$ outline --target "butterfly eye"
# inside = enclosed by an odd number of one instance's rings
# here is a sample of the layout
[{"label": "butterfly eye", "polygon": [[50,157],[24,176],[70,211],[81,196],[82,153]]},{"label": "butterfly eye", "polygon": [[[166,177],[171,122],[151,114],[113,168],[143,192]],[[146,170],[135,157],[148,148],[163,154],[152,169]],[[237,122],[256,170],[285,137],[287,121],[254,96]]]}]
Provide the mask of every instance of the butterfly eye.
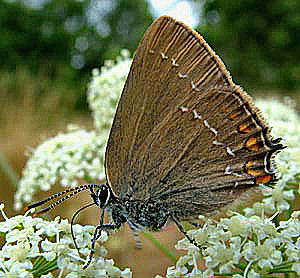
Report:
[{"label": "butterfly eye", "polygon": [[110,198],[110,191],[107,185],[103,184],[100,188],[96,193],[98,201],[97,203],[100,207],[101,208],[102,208],[107,205],[108,202]]}]

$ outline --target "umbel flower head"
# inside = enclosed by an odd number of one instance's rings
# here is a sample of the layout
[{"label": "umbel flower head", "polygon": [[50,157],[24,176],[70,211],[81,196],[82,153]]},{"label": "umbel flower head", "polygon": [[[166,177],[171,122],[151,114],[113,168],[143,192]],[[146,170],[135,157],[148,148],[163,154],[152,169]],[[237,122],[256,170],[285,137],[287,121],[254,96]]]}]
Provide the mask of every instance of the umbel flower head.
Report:
[{"label": "umbel flower head", "polygon": [[[203,247],[201,251],[185,239],[178,242],[177,249],[187,250],[187,255],[178,258],[176,265],[167,270],[166,277],[212,277],[225,276],[238,278],[245,277],[273,277],[279,273],[287,274],[293,271],[300,276],[300,266],[299,237],[300,233],[299,212],[293,212],[293,201],[299,193],[300,149],[300,121],[291,101],[287,100],[284,104],[275,99],[257,101],[257,103],[272,126],[275,137],[283,137],[287,148],[276,157],[276,163],[279,169],[278,182],[274,187],[261,187],[264,197],[261,202],[257,202],[251,207],[232,214],[228,217],[216,222],[209,220],[201,227],[187,233]],[[116,106],[123,86],[126,79],[131,61],[126,50],[116,62],[108,61],[101,70],[94,70],[88,91],[88,100],[94,119],[95,130],[88,131],[72,126],[66,131],[46,141],[35,149],[27,163],[15,197],[15,208],[21,208],[24,202],[30,202],[35,192],[42,190],[49,190],[52,185],[58,181],[64,186],[78,185],[78,180],[90,182],[105,177],[103,167],[105,147]],[[40,258],[55,265],[62,271],[70,271],[67,277],[127,277],[131,275],[129,270],[121,271],[114,267],[111,261],[103,259],[101,249],[92,265],[84,271],[79,267],[80,257],[70,241],[69,224],[63,221],[46,222],[38,218],[33,219],[29,216],[17,216],[25,219],[22,223],[33,222],[25,226],[19,225],[17,229],[7,223],[18,222],[17,218],[10,222],[4,221],[1,225],[11,227],[5,232],[6,240],[1,259],[3,272],[10,272],[10,267],[19,266],[31,274],[36,264],[32,262],[32,258]],[[89,242],[92,232],[87,228],[76,225],[78,245],[80,244],[81,255],[87,256],[89,249]],[[31,225],[31,235],[26,227]],[[17,230],[24,231],[19,234]]]},{"label": "umbel flower head", "polygon": [[[87,256],[89,254],[91,239],[93,235],[95,227],[75,225],[74,230],[76,241],[80,251],[79,255],[74,245],[71,234],[70,227],[68,220],[62,220],[58,217],[53,221],[49,221],[38,218],[33,218],[26,213],[25,215],[18,215],[9,219],[4,212],[4,205],[1,203],[0,208],[4,221],[0,222],[0,232],[5,240],[4,246],[0,252],[0,277],[52,277],[51,271],[58,270],[60,274],[67,278],[76,277],[131,277],[131,273],[128,268],[123,271],[114,266],[113,260],[108,260],[103,258],[107,252],[103,246],[98,244],[92,267],[84,270],[82,267],[84,261],[80,255]],[[106,232],[103,231],[98,243],[104,243],[108,238]]]},{"label": "umbel flower head", "polygon": [[105,178],[104,163],[105,148],[116,107],[132,61],[129,57],[129,51],[123,50],[120,57],[118,57],[116,62],[110,61],[106,61],[101,71],[95,69],[88,90],[88,99],[94,120],[95,129],[90,131],[71,125],[68,127],[67,132],[58,134],[56,137],[48,139],[31,152],[31,155],[24,169],[15,197],[15,209],[21,209],[24,202],[28,203],[32,201],[34,193],[40,191],[48,191],[58,180],[62,186],[74,186],[78,185],[78,180],[84,180],[95,183],[96,180]]}]

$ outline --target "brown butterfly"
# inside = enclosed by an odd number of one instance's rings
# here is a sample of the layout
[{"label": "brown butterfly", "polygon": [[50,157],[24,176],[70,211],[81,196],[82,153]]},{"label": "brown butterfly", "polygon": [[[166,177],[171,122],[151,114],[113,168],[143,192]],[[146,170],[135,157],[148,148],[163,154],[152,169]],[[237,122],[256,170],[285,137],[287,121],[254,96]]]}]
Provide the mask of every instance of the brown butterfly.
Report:
[{"label": "brown butterfly", "polygon": [[[100,224],[96,228],[92,242],[91,253],[84,267],[89,265],[93,257],[95,243],[103,230],[116,230],[127,222],[136,237],[138,230],[160,231],[168,221],[173,221],[190,242],[200,248],[196,241],[186,233],[179,221],[196,219],[199,214],[210,215],[233,203],[247,193],[255,190],[259,184],[270,185],[275,179],[275,171],[272,161],[273,154],[283,148],[279,138],[274,140],[269,133],[270,129],[249,95],[240,87],[234,84],[223,63],[200,35],[185,25],[166,16],[157,19],[148,29],[139,45],[120,99],[110,134],[106,151],[105,164],[107,183],[100,185],[83,185],[54,195],[45,200],[32,205],[27,208],[36,207],[62,195],[67,195],[39,213],[45,212],[82,190],[90,190],[93,202],[85,207],[96,205],[102,209]],[[104,213],[106,209],[111,217],[111,222],[104,225]],[[76,215],[82,208],[73,216],[72,223]]]}]

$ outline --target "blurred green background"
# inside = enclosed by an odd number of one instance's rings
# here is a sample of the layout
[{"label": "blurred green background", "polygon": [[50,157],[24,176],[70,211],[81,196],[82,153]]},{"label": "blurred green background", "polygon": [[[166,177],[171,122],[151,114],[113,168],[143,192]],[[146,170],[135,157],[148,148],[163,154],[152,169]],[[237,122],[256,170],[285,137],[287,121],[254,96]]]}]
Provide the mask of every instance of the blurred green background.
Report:
[{"label": "blurred green background", "polygon": [[[63,0],[0,0],[0,163],[3,157],[20,176],[26,161],[25,153],[28,147],[34,147],[46,138],[66,129],[67,123],[76,123],[87,128],[92,125],[86,100],[86,92],[92,69],[101,67],[106,59],[115,59],[119,54],[121,49],[127,48],[133,53],[147,28],[157,16],[167,14],[172,15],[190,25],[190,19],[197,31],[201,33],[218,55],[222,58],[237,84],[241,84],[252,96],[261,95],[279,98],[289,95],[299,103],[300,74],[300,0],[255,0],[241,1],[209,0],[203,1],[197,0]],[[11,180],[0,167],[0,190],[1,202],[5,202],[7,214],[13,215],[13,195],[16,189]],[[128,250],[122,253],[113,243],[109,253],[121,267],[129,266],[134,269],[132,257],[128,257]],[[148,264],[149,272],[138,275],[141,264],[136,261],[136,273],[134,277],[150,277],[151,272],[163,274],[167,264],[157,256],[161,270],[157,270],[157,263]],[[173,228],[173,245],[180,236]],[[166,241],[170,241],[170,234],[162,234]],[[61,215],[68,217],[65,210]],[[134,246],[132,239],[128,245]],[[83,223],[90,221],[87,217]]]},{"label": "blurred green background", "polygon": [[[153,12],[153,3],[158,1],[144,0],[66,0],[62,1],[56,0],[0,0],[0,68],[1,74],[16,74],[20,70],[24,71],[33,78],[39,75],[73,90],[74,98],[83,97],[78,103],[84,106],[85,85],[92,68],[102,66],[104,59],[113,59],[119,54],[120,49],[127,48],[133,53],[146,28],[150,25],[154,18],[160,15],[164,10]],[[296,0],[254,1],[234,1],[218,0],[198,1],[194,0],[186,1],[172,1],[165,7],[166,11],[182,2],[189,2],[193,9],[193,15],[185,15],[195,17],[196,28],[208,41],[224,60],[238,83],[242,82],[245,87],[251,89],[274,89],[297,90],[300,84],[299,72],[300,68],[300,54],[298,50],[300,25],[300,2]],[[182,17],[190,11],[182,9]],[[42,94],[47,92],[38,92]]]}]

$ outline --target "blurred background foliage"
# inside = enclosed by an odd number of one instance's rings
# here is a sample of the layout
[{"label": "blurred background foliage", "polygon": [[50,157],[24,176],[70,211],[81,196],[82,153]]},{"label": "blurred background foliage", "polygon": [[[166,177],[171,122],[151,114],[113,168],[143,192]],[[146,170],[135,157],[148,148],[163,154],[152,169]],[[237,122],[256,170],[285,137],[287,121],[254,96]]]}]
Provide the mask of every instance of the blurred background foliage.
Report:
[{"label": "blurred background foliage", "polygon": [[[6,212],[10,215],[17,214],[13,209],[13,196],[16,186],[1,164],[7,162],[16,172],[19,177],[26,162],[25,152],[29,146],[36,146],[50,136],[55,136],[58,131],[65,131],[67,123],[75,123],[87,128],[93,126],[86,101],[86,92],[92,69],[101,67],[106,59],[115,59],[125,47],[133,54],[144,32],[156,17],[168,13],[164,11],[154,13],[152,5],[155,0],[0,0],[0,162],[0,200],[6,204]],[[249,0],[245,1],[209,0],[170,0],[171,5],[189,2],[192,6],[192,11],[197,23],[195,27],[222,58],[237,84],[241,84],[250,94],[271,95],[277,97],[292,95],[299,103],[300,69],[300,0]],[[111,238],[110,255],[119,266],[130,266],[135,273],[135,277],[151,277],[155,274],[164,274],[166,266],[171,264],[165,258],[153,253],[155,248],[146,242],[146,248],[138,254],[131,250],[134,246],[131,236],[126,230]],[[171,232],[160,233],[156,235],[172,245],[181,237],[175,226]],[[56,209],[52,214],[70,218],[74,210],[71,203],[69,208]],[[88,214],[79,220],[81,224],[97,224],[93,214]],[[145,256],[155,258],[150,264],[143,263]],[[184,9],[180,9],[181,15],[189,12]],[[114,246],[113,240],[118,241]],[[62,189],[58,187],[53,191]]]},{"label": "blurred background foliage", "polygon": [[[151,11],[151,1],[141,0],[36,0],[0,0],[0,71],[14,74],[22,68],[33,76],[42,75],[49,80],[61,83],[73,90],[74,97],[79,101],[79,106],[84,105],[84,98],[87,80],[93,68],[101,66],[105,59],[114,59],[123,48],[129,49],[133,54],[146,28],[150,25],[154,17]],[[197,11],[199,24],[197,30],[201,32],[229,67],[236,81],[247,88],[296,90],[300,84],[300,52],[298,51],[300,26],[300,2],[296,0],[287,0],[261,1],[257,0],[243,1],[209,0],[205,1],[195,0],[189,0]]]},{"label": "blurred background foliage", "polygon": [[118,0],[114,1],[106,0],[63,0],[19,0],[14,1],[0,0],[0,33],[1,37],[0,44],[0,71],[7,71],[14,73],[21,68],[27,70],[33,77],[42,73],[44,77],[52,81],[61,83],[74,90],[75,96],[82,106],[86,87],[89,74],[93,68],[101,66],[105,59],[114,59],[119,53],[124,48],[134,51],[144,31],[151,23],[153,19],[149,11],[148,3],[144,1],[128,0]]},{"label": "blurred background foliage", "polygon": [[219,53],[226,61],[227,66],[230,68],[235,79],[250,87],[256,88],[297,90],[300,84],[300,54],[299,50],[300,42],[300,37],[297,35],[300,31],[300,1],[294,0],[273,0],[261,1],[257,0],[243,1],[209,0],[205,2],[203,14],[204,14],[202,31],[207,39],[218,49]]}]

